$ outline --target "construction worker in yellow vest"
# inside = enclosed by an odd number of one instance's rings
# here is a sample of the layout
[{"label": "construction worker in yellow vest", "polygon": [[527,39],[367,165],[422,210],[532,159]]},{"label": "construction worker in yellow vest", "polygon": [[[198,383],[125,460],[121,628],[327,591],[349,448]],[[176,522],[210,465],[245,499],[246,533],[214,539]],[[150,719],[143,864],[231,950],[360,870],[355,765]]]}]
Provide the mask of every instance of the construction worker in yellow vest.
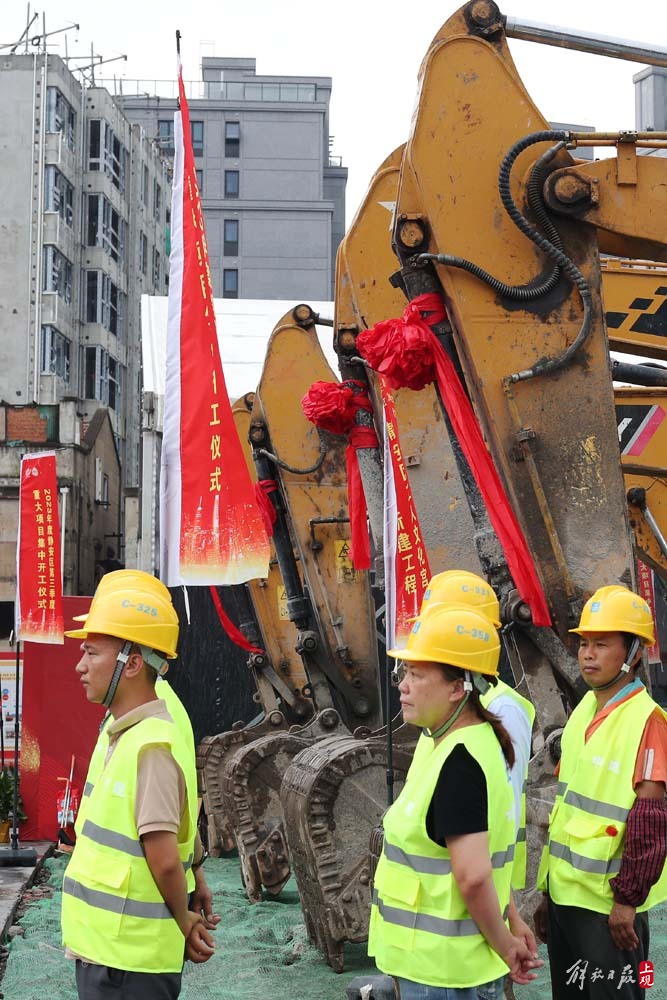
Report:
[{"label": "construction worker in yellow vest", "polygon": [[114,721],[108,726],[108,751],[85,806],[83,820],[63,882],[62,931],[68,955],[76,959],[76,980],[80,1000],[98,1000],[116,995],[124,1000],[175,1000],[180,994],[183,959],[204,962],[213,954],[213,941],[201,915],[188,909],[188,870],[192,867],[197,817],[197,788],[191,763],[193,751],[156,693],[157,670],[164,658],[175,658],[179,627],[177,615],[161,584],[154,579],[138,582],[128,570],[127,587],[120,578],[95,599],[82,628],[65,633],[81,640],[82,655],[76,669],[89,701],[107,705]]},{"label": "construction worker in yellow vest", "polygon": [[613,998],[639,1000],[644,994],[649,938],[647,911],[667,898],[667,810],[664,802],[667,779],[667,718],[636,675],[643,647],[656,641],[650,608],[643,599],[623,586],[607,586],[596,591],[585,605],[578,628],[571,630],[580,636],[578,658],[582,675],[590,689],[573,711],[563,731],[557,795],[550,818],[548,838],[538,876],[538,886],[547,894],[534,915],[537,934],[548,943],[553,997]]},{"label": "construction worker in yellow vest", "polygon": [[[191,780],[196,783],[196,760],[194,736],[189,715],[179,697],[166,679],[168,660],[154,651],[153,666],[157,674],[156,695],[165,702],[168,711],[191,751]],[[204,874],[203,863],[208,855],[202,844],[197,830],[195,839],[193,864],[186,873],[190,909],[202,914],[207,928],[214,930],[221,918],[213,912],[213,899]],[[99,582],[89,611],[85,615],[74,616],[73,620],[85,622],[95,603],[108,592],[129,587],[137,589],[147,588],[160,593],[167,603],[171,603],[171,596],[167,587],[149,573],[133,569],[115,571],[105,574]],[[83,824],[88,801],[98,775],[102,769],[109,745],[108,726],[113,718],[108,711],[102,724],[97,742],[90,760],[86,782],[83,791],[75,829],[77,834]]]},{"label": "construction worker in yellow vest", "polygon": [[[487,691],[479,696],[482,706],[498,717],[512,740],[515,760],[510,772],[515,806],[515,818],[517,838],[512,879],[513,889],[524,889],[526,885],[527,853],[526,848],[526,785],[532,742],[532,729],[536,711],[531,702],[496,676],[491,681]],[[433,576],[424,595],[420,611],[421,618],[430,609],[453,603],[470,606],[486,616],[496,629],[500,628],[500,609],[497,596],[489,584],[478,574],[462,570],[449,570]],[[418,768],[420,756],[429,746],[430,738],[422,733],[416,747],[410,772]],[[442,808],[449,808],[444,802]]]},{"label": "construction worker in yellow vest", "polygon": [[[379,969],[395,978],[403,1000],[478,1000],[500,1000],[507,971],[516,982],[527,983],[536,976],[531,970],[542,964],[525,938],[531,936],[511,901],[511,880],[516,837],[514,803],[509,771],[515,759],[511,740],[497,718],[481,707],[479,689],[497,675],[500,646],[498,635],[485,616],[466,605],[445,605],[416,619],[405,649],[389,650],[389,655],[403,661],[404,674],[399,685],[404,721],[423,728],[430,743],[397,799],[384,816],[384,845],[375,875],[368,945]],[[449,810],[434,809],[434,796],[446,796]]]}]

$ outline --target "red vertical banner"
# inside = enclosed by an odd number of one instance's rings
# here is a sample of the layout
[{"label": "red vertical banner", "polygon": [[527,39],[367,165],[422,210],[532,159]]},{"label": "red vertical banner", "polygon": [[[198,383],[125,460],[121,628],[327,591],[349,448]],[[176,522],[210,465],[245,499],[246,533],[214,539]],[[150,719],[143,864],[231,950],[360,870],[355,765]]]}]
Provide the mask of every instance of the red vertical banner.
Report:
[{"label": "red vertical banner", "polygon": [[386,636],[387,648],[404,646],[412,627],[412,621],[419,613],[423,597],[430,579],[430,568],[400,443],[398,424],[393,396],[384,376],[379,377],[384,413],[384,464],[385,500],[384,543],[386,616]]},{"label": "red vertical banner", "polygon": [[188,106],[179,64],[179,109],[175,116],[175,155],[171,221],[172,233],[168,311],[166,387],[161,479],[161,577],[170,587],[185,583],[231,585],[268,575],[269,543],[232,415],[221,362],[213,303],[211,278],[201,201],[197,184]]},{"label": "red vertical banner", "polygon": [[21,460],[17,554],[17,592],[15,618],[17,639],[40,643],[64,643],[64,633],[57,481],[55,452],[41,452],[22,456]]},{"label": "red vertical banner", "polygon": [[657,636],[657,624],[655,610],[655,594],[654,587],[653,570],[647,565],[640,560],[637,560],[638,582],[638,593],[646,602],[650,609],[655,625],[656,642],[647,648],[648,658],[648,662],[652,664],[657,664],[661,663],[660,649],[659,640]]}]

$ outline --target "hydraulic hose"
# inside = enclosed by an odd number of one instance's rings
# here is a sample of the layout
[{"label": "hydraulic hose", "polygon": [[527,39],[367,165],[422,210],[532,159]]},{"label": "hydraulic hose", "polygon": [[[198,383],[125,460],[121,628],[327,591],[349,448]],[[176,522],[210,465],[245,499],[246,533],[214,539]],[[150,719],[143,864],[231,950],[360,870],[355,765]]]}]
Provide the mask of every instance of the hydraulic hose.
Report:
[{"label": "hydraulic hose", "polygon": [[[499,294],[517,301],[530,301],[543,295],[555,286],[562,271],[579,290],[584,309],[584,317],[577,337],[561,355],[539,361],[533,367],[507,376],[510,383],[527,380],[536,376],[552,372],[566,366],[585,340],[590,330],[592,297],[590,289],[583,274],[563,251],[560,237],[543,207],[540,190],[543,170],[568,141],[570,133],[560,130],[544,130],[526,136],[513,145],[501,164],[498,186],[503,205],[513,223],[556,265],[545,280],[538,285],[528,286],[511,286],[497,279],[475,263],[448,254],[419,254],[419,260],[433,260],[448,266],[460,267],[479,278]],[[511,171],[518,156],[531,145],[549,140],[555,141],[555,145],[539,158],[531,175],[528,191],[529,204],[550,238],[537,231],[534,226],[521,212],[513,200],[510,188]]]},{"label": "hydraulic hose", "polygon": [[612,361],[612,377],[614,381],[625,382],[642,386],[667,387],[667,368],[658,365],[644,364],[635,364],[617,361]]}]

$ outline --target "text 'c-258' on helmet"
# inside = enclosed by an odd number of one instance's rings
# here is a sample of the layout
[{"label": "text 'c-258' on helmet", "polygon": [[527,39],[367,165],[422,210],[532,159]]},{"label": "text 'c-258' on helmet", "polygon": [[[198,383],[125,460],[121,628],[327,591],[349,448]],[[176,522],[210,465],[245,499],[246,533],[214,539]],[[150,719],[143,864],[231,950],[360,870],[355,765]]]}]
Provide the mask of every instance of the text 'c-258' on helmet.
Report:
[{"label": "text 'c-258' on helmet", "polygon": [[598,632],[620,632],[634,635],[650,646],[655,642],[655,628],[652,613],[645,600],[622,585],[612,585],[600,588],[591,596],[584,606],[578,627],[569,631],[581,635]]}]

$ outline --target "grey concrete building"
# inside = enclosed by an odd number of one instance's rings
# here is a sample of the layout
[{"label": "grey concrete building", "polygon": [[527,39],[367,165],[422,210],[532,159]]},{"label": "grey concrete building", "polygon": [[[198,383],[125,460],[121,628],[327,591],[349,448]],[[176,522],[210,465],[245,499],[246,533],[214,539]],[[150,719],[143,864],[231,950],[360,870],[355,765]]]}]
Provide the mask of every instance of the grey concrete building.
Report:
[{"label": "grey concrete building", "polygon": [[[333,297],[336,251],[345,231],[345,190],[348,170],[330,152],[329,108],[331,77],[257,76],[254,58],[206,58],[202,60],[202,82],[188,89],[192,136],[205,217],[214,293],[217,297],[262,299],[327,300]],[[173,116],[176,98],[149,94],[155,83],[135,81],[136,96],[131,95],[124,80],[124,95],[118,98],[128,118],[141,124],[148,135],[158,139],[164,152],[173,156]]]},{"label": "grey concrete building", "polygon": [[[97,426],[99,409],[107,410],[121,469],[119,489],[139,485],[141,359],[140,342],[140,294],[166,294],[168,269],[168,213],[171,200],[168,163],[138,124],[131,124],[105,89],[84,87],[57,55],[3,55],[0,59],[0,173],[4,182],[0,223],[0,401],[7,410],[35,409],[48,416],[48,437],[23,439],[0,435],[0,500],[17,497],[20,452],[35,446],[85,450],[87,428]],[[67,538],[79,547],[93,544],[85,529],[93,520],[67,522]],[[75,593],[86,577],[71,567],[65,570],[66,593]],[[116,513],[114,549],[123,556],[122,506]],[[68,516],[80,506],[77,492],[84,484],[72,480]],[[116,461],[106,470],[98,469],[100,483],[120,477]],[[109,502],[98,490],[93,501],[101,506]],[[105,553],[108,539],[98,539]]]},{"label": "grey concrete building", "polygon": [[[667,131],[667,67],[648,66],[632,77],[635,85],[635,120],[637,130],[663,132]],[[667,155],[667,151],[663,149],[642,152],[663,156]]]}]

